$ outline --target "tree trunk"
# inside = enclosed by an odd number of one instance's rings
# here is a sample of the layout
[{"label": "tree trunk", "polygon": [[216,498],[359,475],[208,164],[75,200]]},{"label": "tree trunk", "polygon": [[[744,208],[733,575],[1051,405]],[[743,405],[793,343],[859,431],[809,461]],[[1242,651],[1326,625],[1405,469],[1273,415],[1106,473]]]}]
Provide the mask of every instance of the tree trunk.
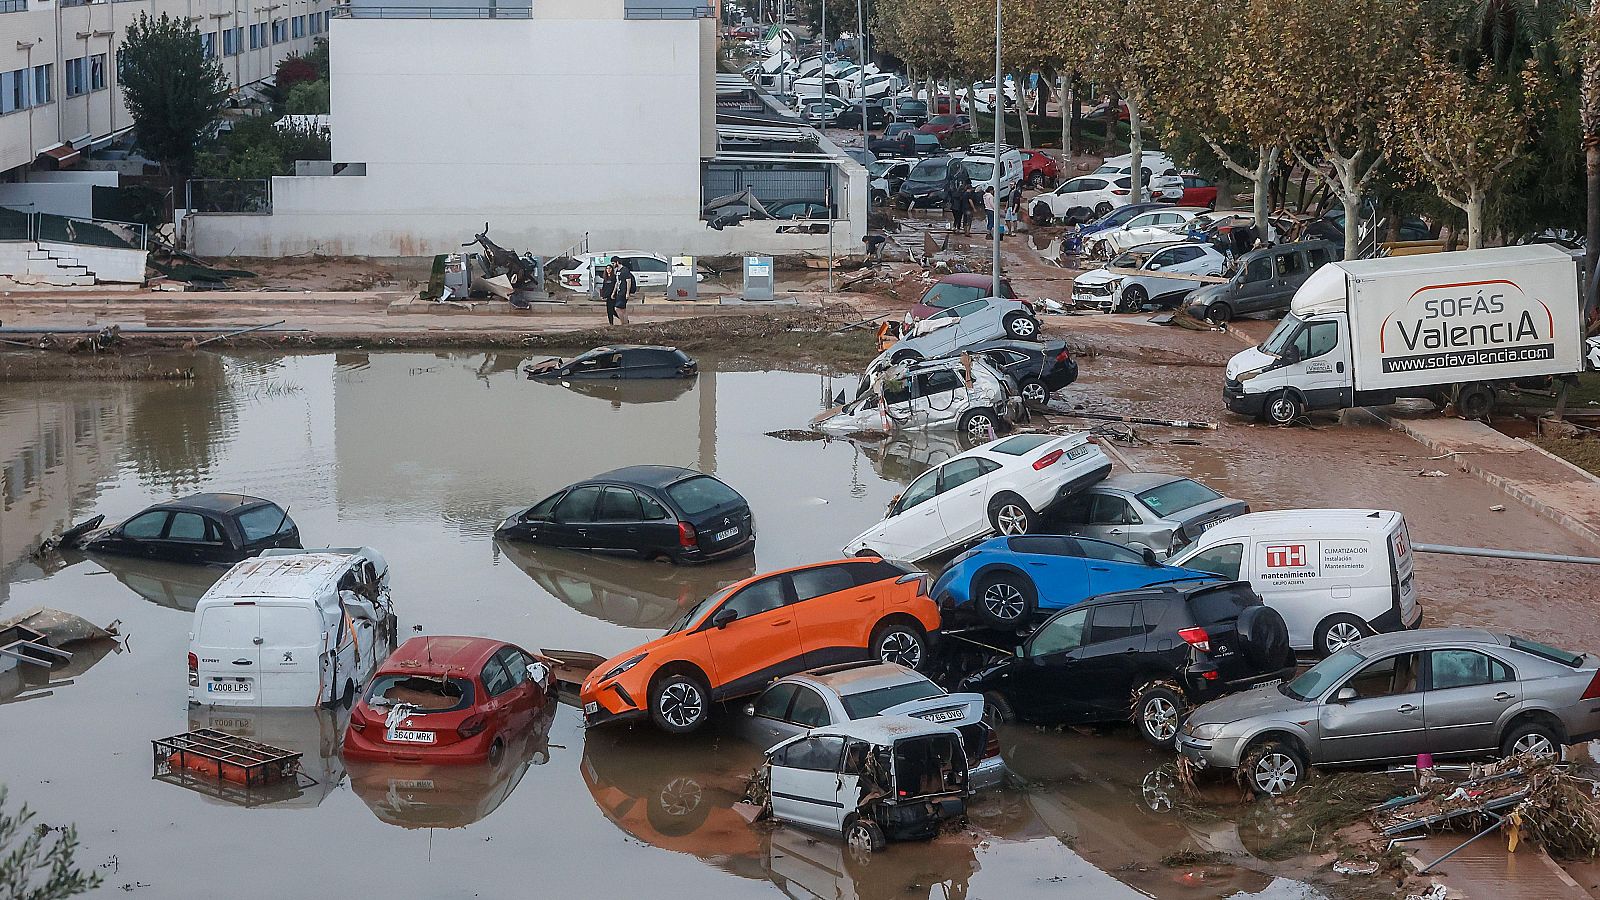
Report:
[{"label": "tree trunk", "polygon": [[[1135,92],[1129,92],[1126,101],[1128,106],[1130,135],[1129,140],[1130,165],[1131,203],[1144,202],[1144,183],[1142,169],[1142,154],[1141,113],[1139,100]],[[1114,108],[1107,121],[1113,121],[1119,118]]]},{"label": "tree trunk", "polygon": [[[1033,145],[1029,117],[1029,107],[1026,101],[1026,86],[1027,82],[1021,73],[1014,76],[1016,80],[1018,97],[1017,102],[1019,113],[1022,145],[1023,149],[1032,149]],[[1003,92],[996,95],[998,100],[1003,101],[1004,97]],[[1003,102],[1001,106],[1003,111]]]},{"label": "tree trunk", "polygon": [[1360,225],[1360,196],[1353,165],[1338,167],[1341,198],[1344,210],[1344,260],[1359,260],[1359,248],[1358,233]]},{"label": "tree trunk", "polygon": [[[1600,257],[1600,134],[1585,135],[1586,185],[1586,243],[1584,260],[1585,276],[1582,282],[1585,286],[1587,302],[1584,308],[1587,315],[1594,315],[1596,290],[1590,283],[1596,276],[1596,264]],[[1600,78],[1594,79],[1584,78],[1584,91],[1600,91]],[[1600,3],[1595,7],[1600,10]]]},{"label": "tree trunk", "polygon": [[1484,189],[1474,186],[1470,192],[1465,206],[1467,235],[1467,250],[1483,249],[1483,224],[1487,193]]},{"label": "tree trunk", "polygon": [[1065,180],[1071,177],[1070,165],[1073,157],[1072,134],[1072,117],[1070,108],[1074,102],[1073,80],[1070,74],[1059,80],[1057,93],[1061,122],[1062,140],[1061,179]]},{"label": "tree trunk", "polygon": [[1279,148],[1262,146],[1258,148],[1258,158],[1252,183],[1253,187],[1253,212],[1257,233],[1264,242],[1272,242],[1276,238],[1269,220],[1270,206],[1270,197],[1272,174],[1276,169],[1279,156]]}]

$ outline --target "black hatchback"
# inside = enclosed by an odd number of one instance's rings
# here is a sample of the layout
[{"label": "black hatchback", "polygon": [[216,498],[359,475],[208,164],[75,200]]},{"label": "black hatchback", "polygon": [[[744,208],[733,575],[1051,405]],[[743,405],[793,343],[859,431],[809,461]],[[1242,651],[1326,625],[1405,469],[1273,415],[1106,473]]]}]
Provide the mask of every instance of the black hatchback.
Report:
[{"label": "black hatchback", "polygon": [[521,512],[506,518],[495,531],[498,537],[573,549],[667,559],[677,563],[703,562],[753,551],[755,544],[755,526],[749,506],[743,497],[718,479],[691,469],[656,465],[642,465],[618,469],[569,486]]},{"label": "black hatchback", "polygon": [[94,553],[106,553],[187,563],[233,564],[271,548],[301,548],[299,531],[285,509],[267,500],[233,493],[201,493],[150,507],[119,524],[101,529],[102,516],[76,527],[63,536],[63,544]]},{"label": "black hatchback", "polygon": [[984,693],[988,712],[996,722],[1019,721],[1041,724],[1078,724],[1134,721],[1147,743],[1170,749],[1188,709],[1217,697],[1269,681],[1293,677],[1297,667],[1282,616],[1262,602],[1246,582],[1172,584],[1101,595],[1053,615],[1030,634],[1012,656],[962,679],[960,690]]},{"label": "black hatchback", "polygon": [[1048,403],[1049,395],[1072,384],[1078,376],[1078,364],[1073,358],[1065,342],[1055,341],[1040,343],[1007,339],[998,339],[978,343],[963,348],[964,352],[982,356],[1014,380],[1024,401],[1031,407],[1042,408]]},{"label": "black hatchback", "polygon": [[698,365],[696,360],[677,348],[641,345],[618,345],[596,348],[570,359],[550,358],[530,364],[524,369],[528,378],[538,380],[657,379],[690,378],[698,373]]}]

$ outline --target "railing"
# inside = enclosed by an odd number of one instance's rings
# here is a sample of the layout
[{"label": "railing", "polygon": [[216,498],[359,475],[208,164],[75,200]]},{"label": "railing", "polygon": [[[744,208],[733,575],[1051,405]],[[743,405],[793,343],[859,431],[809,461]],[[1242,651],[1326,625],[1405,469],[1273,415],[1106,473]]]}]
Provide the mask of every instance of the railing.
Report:
[{"label": "railing", "polygon": [[528,19],[532,17],[531,3],[525,6],[447,6],[373,5],[348,3],[332,8],[331,13],[335,18],[372,19]]},{"label": "railing", "polygon": [[0,208],[0,241],[27,241],[61,243],[139,250],[146,249],[147,229],[143,224],[101,219],[84,218],[6,208]]},{"label": "railing", "polygon": [[221,213],[270,215],[272,211],[271,179],[190,179],[187,184],[186,195],[186,205],[191,213]]},{"label": "railing", "polygon": [[712,6],[646,6],[629,4],[625,8],[625,18],[637,20],[668,20],[708,18],[715,16]]}]

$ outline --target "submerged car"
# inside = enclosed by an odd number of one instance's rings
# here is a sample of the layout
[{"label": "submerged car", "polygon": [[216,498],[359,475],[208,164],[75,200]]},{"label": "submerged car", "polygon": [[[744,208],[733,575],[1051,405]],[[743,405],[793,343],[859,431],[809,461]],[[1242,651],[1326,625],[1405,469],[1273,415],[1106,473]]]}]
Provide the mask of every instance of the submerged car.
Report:
[{"label": "submerged car", "polygon": [[812,419],[812,427],[825,433],[848,434],[864,431],[907,431],[954,430],[980,441],[992,439],[998,431],[1020,420],[1025,409],[1010,378],[983,359],[974,359],[969,371],[959,359],[939,359],[888,366],[877,380],[864,380],[857,398],[841,407],[827,409]]},{"label": "submerged car", "polygon": [[234,493],[201,493],[150,507],[117,525],[101,528],[102,516],[77,526],[63,536],[63,544],[92,553],[106,553],[197,564],[233,564],[272,548],[301,549],[299,530],[285,509],[267,500]]},{"label": "submerged car", "polygon": [[746,707],[740,730],[744,737],[763,749],[815,728],[879,716],[905,716],[953,726],[960,732],[974,791],[998,785],[1004,780],[1005,767],[996,733],[984,720],[983,698],[976,694],[950,694],[914,670],[895,664],[859,663],[816,669],[777,680]]},{"label": "submerged car", "polygon": [[488,638],[455,636],[421,636],[408,639],[379,668],[368,691],[355,706],[343,741],[345,758],[377,761],[498,764],[514,741],[534,725],[546,705],[551,667],[514,645]]},{"label": "submerged car", "polygon": [[933,587],[933,598],[948,615],[975,617],[989,626],[1012,629],[1031,620],[1036,614],[1073,606],[1093,596],[1184,579],[1217,580],[1213,574],[1160,564],[1151,550],[1140,552],[1106,541],[1041,534],[991,538],[951,560]]},{"label": "submerged car", "polygon": [[1296,667],[1283,619],[1241,582],[1181,582],[1104,595],[1058,612],[1032,632],[1015,652],[963,679],[960,689],[983,693],[992,721],[1044,724],[1084,724],[1134,721],[1145,741],[1159,747],[1170,747],[1182,724],[1185,710],[1208,700],[1267,681],[1292,677]]},{"label": "submerged car", "polygon": [[558,380],[603,379],[665,379],[694,377],[698,371],[698,361],[674,347],[639,345],[615,345],[596,348],[570,359],[550,358],[529,364],[524,370],[529,379]]},{"label": "submerged car", "polygon": [[755,542],[754,518],[745,499],[722,481],[692,469],[671,466],[645,465],[617,469],[569,486],[502,521],[495,531],[498,538],[544,544],[569,549],[667,559],[679,564],[701,562],[753,552]]},{"label": "submerged car", "polygon": [[1512,635],[1471,628],[1440,628],[1366,637],[1338,651],[1290,681],[1225,698],[1194,709],[1177,740],[1179,752],[1199,766],[1237,770],[1258,794],[1275,795],[1291,790],[1305,780],[1309,766],[1379,764],[1429,754],[1437,758],[1507,755],[1561,756],[1564,746],[1600,737],[1600,657],[1566,651]]},{"label": "submerged car", "polygon": [[1183,549],[1219,522],[1250,513],[1248,503],[1224,496],[1197,481],[1185,477],[1155,473],[1130,473],[1113,475],[1057,507],[1048,521],[1052,530],[1069,535],[1090,537],[1115,542],[1139,551],[1148,548],[1163,558]]},{"label": "submerged car", "polygon": [[889,504],[885,518],[845,544],[844,554],[923,560],[993,533],[1009,536],[1037,531],[1040,514],[1077,491],[1107,476],[1112,462],[1084,433],[1065,434],[1023,433],[982,444],[921,475]]},{"label": "submerged car", "polygon": [[940,627],[939,613],[927,596],[928,575],[908,565],[873,558],[817,563],[760,575],[721,590],[692,607],[666,634],[597,664],[583,681],[578,695],[587,725],[650,719],[668,733],[682,734],[696,730],[708,721],[713,703],[757,693],[773,678],[832,663],[870,659],[916,667],[923,662],[929,635]]}]

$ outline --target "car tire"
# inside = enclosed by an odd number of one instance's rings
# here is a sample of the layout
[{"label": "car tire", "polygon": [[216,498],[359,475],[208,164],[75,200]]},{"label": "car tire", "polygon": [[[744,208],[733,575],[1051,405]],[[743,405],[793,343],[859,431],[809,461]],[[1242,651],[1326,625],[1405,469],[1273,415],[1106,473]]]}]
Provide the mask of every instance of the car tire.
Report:
[{"label": "car tire", "polygon": [[1292,790],[1306,781],[1309,765],[1303,754],[1286,741],[1268,738],[1252,745],[1241,758],[1238,776],[1245,787],[1260,797],[1279,796]]},{"label": "car tire", "polygon": [[1233,319],[1233,311],[1230,305],[1226,303],[1220,302],[1212,304],[1205,309],[1204,317],[1207,322],[1215,326],[1225,325]]},{"label": "car tire", "polygon": [[848,860],[852,868],[860,869],[870,866],[872,855],[886,848],[887,840],[882,830],[875,822],[855,816],[847,825],[845,831],[845,841]]},{"label": "car tire", "polygon": [[989,509],[990,523],[997,535],[1012,536],[1034,533],[1040,524],[1038,515],[1025,500],[1015,494],[1005,493],[995,498],[991,503]]},{"label": "car tire", "polygon": [[1374,632],[1360,617],[1349,614],[1336,614],[1325,619],[1318,625],[1314,634],[1313,645],[1316,653],[1321,657],[1325,657]]},{"label": "car tire", "polygon": [[927,639],[919,626],[903,621],[887,621],[879,624],[872,633],[869,648],[873,659],[878,662],[901,665],[914,670],[920,669],[927,662]]},{"label": "car tire", "polygon": [[1029,377],[1023,380],[1019,386],[1019,391],[1025,404],[1034,409],[1042,409],[1048,406],[1050,391],[1039,379]]},{"label": "car tire", "polygon": [[1454,401],[1457,415],[1461,418],[1469,420],[1485,420],[1492,414],[1495,404],[1495,391],[1487,385],[1480,383],[1467,383],[1459,386],[1455,394]]},{"label": "car tire", "polygon": [[1027,187],[1036,190],[1042,187],[1044,182],[1044,176],[1042,172],[1037,171],[1028,176],[1026,183]]},{"label": "car tire", "polygon": [[1565,758],[1565,747],[1559,735],[1546,723],[1535,721],[1525,721],[1508,731],[1501,745],[1501,757],[1507,757],[1522,753],[1531,753],[1541,758],[1553,754],[1558,761]]},{"label": "car tire", "polygon": [[1125,289],[1122,295],[1122,312],[1138,312],[1149,300],[1148,294],[1144,287],[1136,284]]},{"label": "car tire", "polygon": [[908,349],[903,349],[894,353],[891,357],[891,364],[897,364],[911,361],[920,360],[922,357],[917,351]]},{"label": "car tire", "polygon": [[1007,335],[1015,339],[1023,341],[1035,341],[1039,338],[1040,325],[1039,321],[1031,316],[1021,313],[1013,313],[1004,318],[1003,323]]},{"label": "car tire", "polygon": [[980,618],[989,625],[1004,629],[1014,629],[1025,624],[1031,617],[1037,605],[1037,588],[1027,577],[1012,572],[1001,571],[987,575],[976,581],[971,590],[971,600]]},{"label": "car tire", "polygon": [[1169,682],[1150,682],[1141,688],[1134,701],[1133,718],[1141,736],[1147,743],[1159,749],[1170,750],[1173,746],[1187,710],[1187,703],[1181,691]]},{"label": "car tire", "polygon": [[998,435],[1001,422],[998,415],[988,408],[981,408],[968,411],[961,416],[958,425],[959,432],[980,443],[992,440]]},{"label": "car tire", "polygon": [[1013,724],[1017,719],[1014,709],[1007,699],[998,692],[991,691],[983,693],[984,707],[984,720],[992,727]]},{"label": "car tire", "polygon": [[688,734],[703,726],[709,717],[709,689],[698,677],[680,673],[659,679],[651,688],[649,698],[651,716],[657,727],[671,734]]},{"label": "car tire", "polygon": [[1268,396],[1262,410],[1265,420],[1275,426],[1291,426],[1306,416],[1305,404],[1299,395],[1290,390],[1284,389],[1275,392]]},{"label": "car tire", "polygon": [[1094,215],[1097,219],[1111,212],[1113,208],[1111,204],[1107,202],[1101,202],[1094,207]]}]

